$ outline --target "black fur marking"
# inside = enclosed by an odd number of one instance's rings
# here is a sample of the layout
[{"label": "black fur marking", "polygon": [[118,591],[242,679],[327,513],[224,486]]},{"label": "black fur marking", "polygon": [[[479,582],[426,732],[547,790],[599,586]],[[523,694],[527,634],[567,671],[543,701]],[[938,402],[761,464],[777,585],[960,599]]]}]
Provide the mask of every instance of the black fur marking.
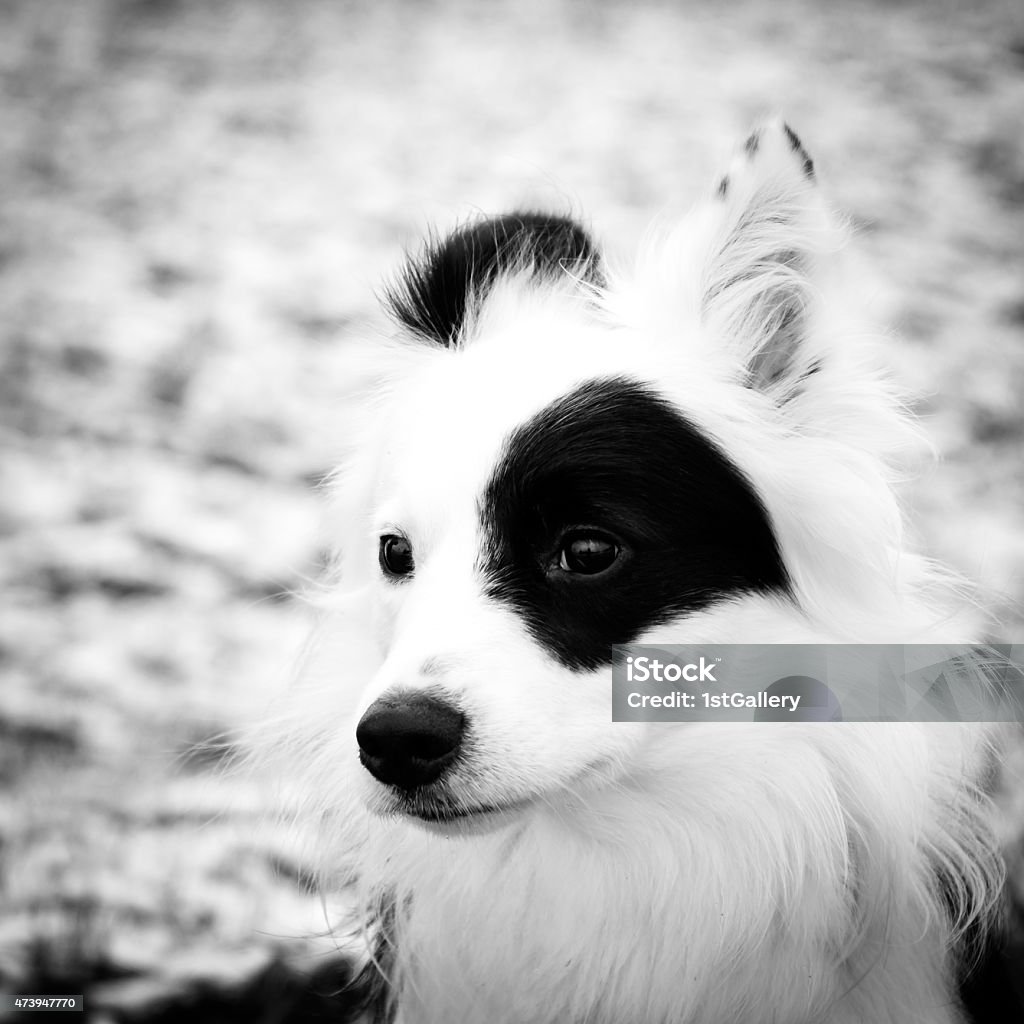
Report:
[{"label": "black fur marking", "polygon": [[594,284],[602,284],[597,251],[585,230],[569,217],[525,212],[494,218],[461,227],[442,241],[431,241],[421,256],[410,260],[397,284],[385,290],[384,301],[391,314],[409,331],[426,340],[448,346],[456,342],[473,308],[483,301],[497,277],[520,271],[535,279],[552,279],[568,273]]},{"label": "black fur marking", "polygon": [[730,184],[728,175],[725,175],[720,179],[717,190],[717,196],[723,199],[727,196]]},{"label": "black fur marking", "polygon": [[755,131],[749,136],[745,142],[744,147],[746,153],[749,158],[754,157],[758,151],[760,144],[760,131]]},{"label": "black fur marking", "polygon": [[800,139],[787,123],[783,127],[789,142],[791,149],[799,155],[803,161],[802,166],[804,174],[807,178],[813,180],[815,177],[815,170],[813,161],[804,147]]},{"label": "black fur marking", "polygon": [[[766,510],[747,480],[718,447],[653,390],[625,377],[588,382],[546,408],[512,434],[487,486],[480,511],[485,540],[482,566],[488,597],[509,605],[525,619],[533,635],[563,664],[576,670],[612,664],[612,645],[631,642],[645,629],[743,592],[789,592],[789,581]],[[595,576],[573,576],[557,569],[562,532],[571,527],[593,527],[620,540],[624,555],[609,571]]]}]

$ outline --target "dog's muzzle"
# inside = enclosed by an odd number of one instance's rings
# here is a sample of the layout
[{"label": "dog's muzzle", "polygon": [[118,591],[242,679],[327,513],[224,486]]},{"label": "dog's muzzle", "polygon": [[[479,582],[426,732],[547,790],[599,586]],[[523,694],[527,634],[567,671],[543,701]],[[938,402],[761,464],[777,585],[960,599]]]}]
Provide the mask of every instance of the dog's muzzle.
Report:
[{"label": "dog's muzzle", "polygon": [[435,696],[417,691],[404,691],[379,698],[367,710],[357,725],[356,733],[361,764],[380,782],[410,792],[435,782],[457,759],[465,732],[466,718],[460,711]]}]

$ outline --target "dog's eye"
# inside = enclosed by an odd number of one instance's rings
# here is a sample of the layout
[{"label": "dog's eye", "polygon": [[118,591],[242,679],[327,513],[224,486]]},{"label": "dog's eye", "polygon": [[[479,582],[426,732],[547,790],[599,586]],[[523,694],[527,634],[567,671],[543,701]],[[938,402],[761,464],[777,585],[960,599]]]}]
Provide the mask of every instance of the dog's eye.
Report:
[{"label": "dog's eye", "polygon": [[563,540],[559,555],[559,568],[566,572],[583,575],[595,575],[603,572],[612,566],[619,557],[620,548],[614,539],[604,534],[592,531],[569,534]]},{"label": "dog's eye", "polygon": [[401,577],[410,575],[414,568],[414,561],[411,544],[406,538],[396,535],[385,535],[380,538],[379,553],[379,561],[384,574],[393,577]]}]

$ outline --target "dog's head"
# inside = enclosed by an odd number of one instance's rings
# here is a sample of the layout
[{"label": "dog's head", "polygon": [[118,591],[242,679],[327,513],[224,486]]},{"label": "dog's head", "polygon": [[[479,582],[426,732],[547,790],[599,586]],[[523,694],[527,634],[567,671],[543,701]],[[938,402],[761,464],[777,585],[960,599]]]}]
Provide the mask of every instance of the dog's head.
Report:
[{"label": "dog's head", "polygon": [[[324,624],[325,655],[314,674],[325,696],[321,764],[352,775],[371,810],[439,828],[464,830],[620,777],[644,731],[609,721],[612,645],[659,638],[682,642],[756,642],[834,637],[880,639],[886,627],[906,628],[905,559],[898,566],[899,518],[888,485],[886,459],[907,434],[836,297],[830,265],[838,233],[818,194],[813,164],[793,131],[778,122],[754,133],[706,203],[647,251],[629,275],[607,270],[585,230],[567,218],[524,213],[476,223],[428,246],[386,295],[397,334],[362,353],[372,385],[352,427],[351,454],[338,476],[339,608]],[[344,727],[339,692],[353,693]]]}]

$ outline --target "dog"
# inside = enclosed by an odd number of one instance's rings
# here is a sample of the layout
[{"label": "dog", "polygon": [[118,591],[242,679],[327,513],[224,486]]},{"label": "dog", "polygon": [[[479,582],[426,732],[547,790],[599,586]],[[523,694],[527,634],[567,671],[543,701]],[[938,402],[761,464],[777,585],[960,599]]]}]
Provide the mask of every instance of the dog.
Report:
[{"label": "dog", "polygon": [[953,724],[619,724],[610,717],[613,646],[634,642],[717,643],[970,642],[975,627],[949,574],[908,550],[893,483],[918,438],[843,273],[844,228],[822,197],[814,164],[794,130],[776,120],[752,133],[701,205],[677,225],[650,238],[632,269],[607,267],[586,229],[569,216],[524,212],[477,221],[430,240],[383,293],[391,329],[352,347],[353,394],[342,429],[347,452],[330,485],[336,560],[319,600],[318,623],[275,729],[283,769],[296,779],[298,817],[315,823],[314,856],[325,889],[350,892],[367,951],[358,1010],[372,1020],[417,1024],[951,1024],[964,1020],[956,995],[959,938],[991,908],[1000,872],[983,780],[992,746],[983,727]]}]

